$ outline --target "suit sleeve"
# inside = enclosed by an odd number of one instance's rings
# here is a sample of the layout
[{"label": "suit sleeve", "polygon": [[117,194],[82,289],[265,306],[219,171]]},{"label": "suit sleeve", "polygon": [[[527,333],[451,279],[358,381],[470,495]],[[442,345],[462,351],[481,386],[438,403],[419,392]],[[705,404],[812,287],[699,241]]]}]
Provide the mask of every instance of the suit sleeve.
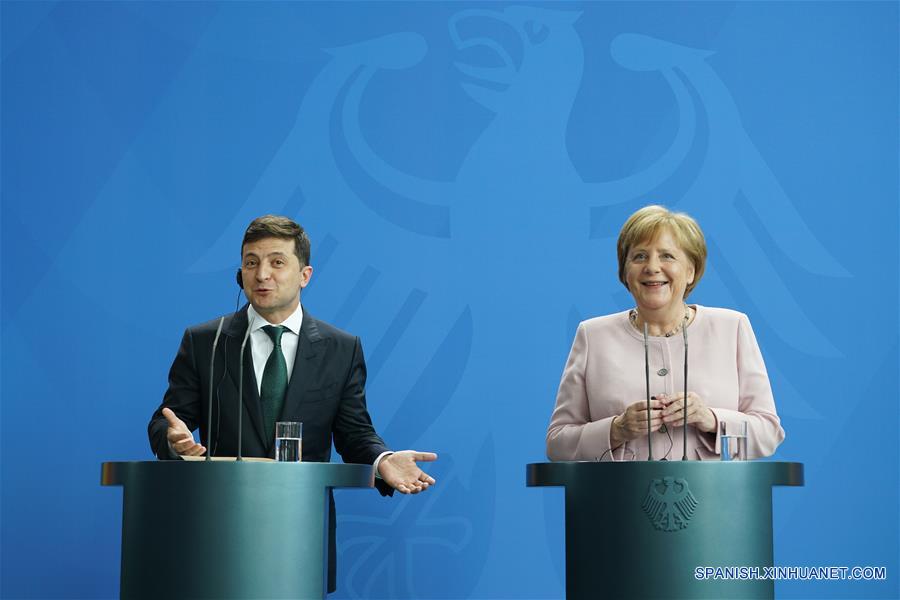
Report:
[{"label": "suit sleeve", "polygon": [[[334,446],[346,463],[373,464],[377,456],[389,450],[375,431],[366,404],[365,387],[367,371],[359,337],[354,339],[349,370],[344,383],[338,408],[333,427]],[[389,493],[390,488],[379,479],[375,481],[382,494]]]},{"label": "suit sleeve", "polygon": [[[712,408],[718,422],[735,426],[744,421],[748,422],[747,459],[759,458],[772,455],[784,438],[785,434],[776,411],[773,395],[763,358],[747,315],[741,315],[738,327],[736,358],[739,384],[739,401],[738,410]],[[717,432],[715,439],[715,452],[720,454],[720,438]]]},{"label": "suit sleeve", "polygon": [[601,457],[611,459],[610,429],[614,416],[591,421],[585,378],[585,373],[588,360],[589,346],[585,327],[582,322],[578,328],[559,386],[556,403],[546,437],[546,449],[548,458],[553,461],[564,460],[595,460]]},{"label": "suit sleeve", "polygon": [[162,408],[169,408],[193,431],[198,427],[200,416],[200,390],[199,377],[195,359],[193,335],[189,329],[185,332],[177,354],[169,373],[168,386],[162,403],[153,414],[148,425],[148,433],[151,449],[160,460],[179,459],[178,455],[170,450],[166,435],[168,426],[165,418],[162,414]]}]

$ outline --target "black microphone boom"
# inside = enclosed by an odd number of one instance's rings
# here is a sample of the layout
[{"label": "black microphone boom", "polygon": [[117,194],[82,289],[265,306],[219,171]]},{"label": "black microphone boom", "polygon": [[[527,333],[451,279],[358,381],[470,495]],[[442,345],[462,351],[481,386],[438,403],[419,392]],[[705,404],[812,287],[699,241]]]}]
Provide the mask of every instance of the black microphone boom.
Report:
[{"label": "black microphone boom", "polygon": [[208,416],[206,461],[211,461],[211,450],[212,446],[211,442],[212,430],[212,412],[213,388],[215,387],[214,370],[216,350],[220,337],[225,317],[223,315],[220,319],[213,342],[210,363],[209,388]]},{"label": "black microphone boom", "polygon": [[245,348],[252,329],[252,321],[248,326],[240,348],[239,365],[238,408],[238,434],[237,454],[236,461],[242,461],[242,413],[243,401],[242,396],[243,392],[244,356]]}]

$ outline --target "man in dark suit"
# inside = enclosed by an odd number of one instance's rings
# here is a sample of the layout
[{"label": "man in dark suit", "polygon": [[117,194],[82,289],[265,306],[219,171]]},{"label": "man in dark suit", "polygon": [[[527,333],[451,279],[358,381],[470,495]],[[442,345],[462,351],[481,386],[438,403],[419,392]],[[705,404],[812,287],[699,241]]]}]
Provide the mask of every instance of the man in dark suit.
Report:
[{"label": "man in dark suit", "polygon": [[[300,292],[311,281],[310,242],[302,227],[286,217],[266,216],[254,220],[245,232],[242,247],[242,265],[237,278],[250,304],[225,318],[215,360],[215,381],[210,382],[210,360],[219,319],[187,329],[170,372],[168,390],[148,426],[151,448],[160,460],[205,455],[206,448],[194,440],[192,431],[199,427],[201,440],[211,439],[213,456],[236,456],[238,452],[238,389],[243,368],[243,386],[241,454],[248,457],[274,457],[274,422],[299,421],[303,423],[302,460],[329,462],[332,442],[345,462],[376,465],[376,485],[382,494],[422,492],[436,481],[419,468],[416,461],[435,461],[436,454],[412,451],[390,452],[375,431],[366,407],[365,390],[366,368],[359,339],[312,317],[300,305]],[[330,500],[329,591],[335,590],[334,500]],[[210,384],[213,388],[212,438],[207,430]],[[249,324],[250,330],[243,366],[239,364],[240,348]]]}]

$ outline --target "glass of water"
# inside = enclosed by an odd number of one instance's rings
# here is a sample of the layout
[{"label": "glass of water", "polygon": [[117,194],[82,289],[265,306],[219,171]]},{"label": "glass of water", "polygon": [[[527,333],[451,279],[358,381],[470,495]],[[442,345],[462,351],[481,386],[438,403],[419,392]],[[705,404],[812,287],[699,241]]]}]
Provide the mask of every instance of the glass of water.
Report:
[{"label": "glass of water", "polygon": [[281,462],[301,462],[302,456],[302,422],[276,422],[275,427],[275,445],[276,461]]},{"label": "glass of water", "polygon": [[720,424],[720,435],[721,461],[742,461],[747,459],[747,422],[745,421],[738,423],[727,423],[723,421]]}]

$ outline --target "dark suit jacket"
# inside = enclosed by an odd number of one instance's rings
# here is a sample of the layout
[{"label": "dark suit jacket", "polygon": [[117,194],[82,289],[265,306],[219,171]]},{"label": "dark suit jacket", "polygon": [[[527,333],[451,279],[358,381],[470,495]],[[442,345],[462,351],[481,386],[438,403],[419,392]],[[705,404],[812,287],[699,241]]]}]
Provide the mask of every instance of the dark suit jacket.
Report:
[{"label": "dark suit jacket", "polygon": [[[375,431],[366,407],[365,392],[366,367],[359,339],[316,319],[304,310],[297,352],[280,420],[303,422],[302,457],[304,461],[330,462],[332,443],[346,463],[372,464],[377,457],[388,449]],[[167,423],[160,411],[167,406],[192,430],[199,427],[201,443],[206,446],[212,346],[219,318],[187,329],[169,375],[169,385],[161,405],[154,413],[147,428],[151,447],[159,459],[178,459],[169,450],[166,437]],[[212,454],[218,456],[237,456],[237,417],[240,347],[248,324],[247,305],[241,310],[226,317],[216,352],[212,409]],[[249,342],[244,354],[243,375],[243,395],[242,456],[275,458],[273,440],[264,440],[263,415]],[[333,498],[330,498],[329,573],[329,592],[335,589],[335,519]],[[390,494],[393,490],[379,479],[375,480],[381,494]]]}]

